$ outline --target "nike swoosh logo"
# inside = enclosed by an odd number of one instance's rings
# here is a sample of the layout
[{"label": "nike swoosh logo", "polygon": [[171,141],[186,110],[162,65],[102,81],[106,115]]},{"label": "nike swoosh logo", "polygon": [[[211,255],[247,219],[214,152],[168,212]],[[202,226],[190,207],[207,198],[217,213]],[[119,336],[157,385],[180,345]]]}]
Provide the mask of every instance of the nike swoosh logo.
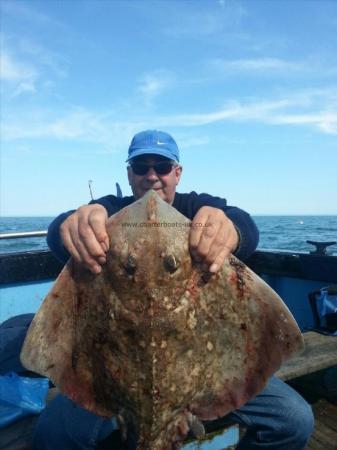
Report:
[{"label": "nike swoosh logo", "polygon": [[164,142],[157,141],[157,145],[166,145],[166,143]]}]

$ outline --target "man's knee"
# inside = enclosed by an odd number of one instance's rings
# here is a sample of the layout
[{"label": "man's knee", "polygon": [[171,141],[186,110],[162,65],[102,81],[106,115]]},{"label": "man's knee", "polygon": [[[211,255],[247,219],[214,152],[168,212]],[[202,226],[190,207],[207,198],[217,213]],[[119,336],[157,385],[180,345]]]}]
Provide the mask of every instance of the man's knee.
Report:
[{"label": "man's knee", "polygon": [[63,444],[66,432],[63,423],[63,418],[64,400],[63,396],[59,395],[47,406],[38,419],[33,436],[33,444],[32,446],[33,450],[48,450],[54,449],[56,445]]},{"label": "man's knee", "polygon": [[310,405],[303,399],[299,400],[298,397],[294,403],[290,406],[287,417],[287,422],[283,422],[283,432],[289,436],[293,441],[294,448],[301,448],[305,446],[309,439],[313,431],[314,427],[314,417],[312,409]]},{"label": "man's knee", "polygon": [[63,395],[58,395],[47,407],[40,416],[37,423],[33,439],[33,450],[69,449],[78,450],[86,450],[93,449],[98,441],[103,439],[116,429],[118,423],[113,419],[109,420],[98,416],[80,407]]},{"label": "man's knee", "polygon": [[232,414],[238,418],[238,421],[247,427],[247,432],[240,444],[238,448],[247,449],[260,449],[262,444],[266,448],[271,448],[299,450],[303,450],[313,430],[314,423],[314,419],[311,407],[297,392],[279,379],[272,377],[262,392],[237,411]]},{"label": "man's knee", "polygon": [[[311,406],[307,402],[304,398],[299,395],[295,390],[293,393],[280,401],[278,412],[275,414],[274,419],[269,422],[271,426],[270,430],[266,433],[264,437],[267,441],[273,441],[281,443],[286,443],[290,448],[295,450],[304,448],[309,439],[314,427],[314,418]],[[261,440],[263,441],[262,435],[265,433],[261,432]]]}]

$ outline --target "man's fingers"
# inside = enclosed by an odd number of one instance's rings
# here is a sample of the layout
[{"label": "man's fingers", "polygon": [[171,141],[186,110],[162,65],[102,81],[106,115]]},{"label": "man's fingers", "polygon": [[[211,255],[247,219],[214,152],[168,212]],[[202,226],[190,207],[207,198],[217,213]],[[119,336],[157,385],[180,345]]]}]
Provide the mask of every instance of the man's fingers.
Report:
[{"label": "man's fingers", "polygon": [[202,207],[196,215],[193,222],[198,222],[203,226],[196,228],[192,228],[190,235],[190,250],[193,258],[198,262],[203,262],[204,269],[215,273],[223,265],[225,258],[237,248],[239,238],[233,222],[220,210],[212,207]]},{"label": "man's fingers", "polygon": [[208,253],[207,242],[209,242],[212,237],[214,233],[214,228],[213,223],[209,221],[209,215],[207,209],[201,208],[196,215],[192,221],[192,225],[189,236],[189,245],[190,251],[192,255],[196,260],[200,260],[204,258]]},{"label": "man's fingers", "polygon": [[238,236],[234,226],[230,220],[222,225],[220,232],[214,240],[212,246],[208,255],[207,254],[206,262],[210,265],[209,270],[211,272],[217,272],[223,264],[225,260],[230,254],[234,252],[237,246],[238,242]]},{"label": "man's fingers", "polygon": [[99,211],[99,213],[93,213],[89,215],[88,220],[89,223],[97,241],[100,245],[105,254],[109,249],[109,240],[106,229],[106,221],[107,215]]},{"label": "man's fingers", "polygon": [[109,242],[106,230],[107,211],[100,205],[89,205],[82,207],[78,210],[79,214],[78,230],[80,242],[83,244],[90,257],[105,262],[105,254],[109,247]]},{"label": "man's fingers", "polygon": [[216,272],[221,268],[224,263],[225,259],[228,257],[231,252],[230,248],[226,247],[223,247],[223,248],[212,263],[211,264],[209,268],[209,272],[214,273]]},{"label": "man's fingers", "polygon": [[87,223],[79,223],[78,230],[78,246],[81,247],[83,246],[85,250],[89,255],[95,259],[97,259],[100,257],[105,257],[105,253],[100,243],[97,239],[96,235],[91,226]]},{"label": "man's fingers", "polygon": [[104,252],[107,253],[109,249],[109,241],[108,237],[102,241],[100,241],[100,243]]},{"label": "man's fingers", "polygon": [[234,251],[237,245],[237,233],[234,227],[230,221],[226,221],[221,223],[221,225],[218,229],[216,234],[210,246],[208,254],[206,258],[206,262],[211,263],[215,260],[218,254],[224,249],[228,249],[228,254]]},{"label": "man's fingers", "polygon": [[94,273],[99,273],[101,270],[100,264],[99,266],[96,261],[89,257],[89,256],[83,247],[79,246],[78,237],[73,238],[72,234],[71,234],[70,230],[66,230],[68,231],[63,233],[63,243],[66,248],[71,255],[75,260],[77,262],[86,266],[90,270]]},{"label": "man's fingers", "polygon": [[219,233],[219,229],[221,228],[221,223],[219,223],[208,221],[205,225],[199,241],[198,246],[196,250],[196,254],[203,260],[207,260],[211,249],[215,240]]},{"label": "man's fingers", "polygon": [[81,257],[75,246],[69,231],[67,230],[66,232],[62,231],[61,233],[62,241],[64,246],[68,251],[77,262],[81,262]]},{"label": "man's fingers", "polygon": [[[74,245],[76,251],[79,256],[78,260],[75,258],[79,263],[87,267],[91,272],[96,273],[101,273],[101,265],[98,260],[100,256],[93,257],[88,251],[86,247],[77,234],[75,230],[73,230],[73,234],[71,236],[72,241]],[[104,261],[102,264],[106,262],[104,257]],[[75,257],[74,253],[71,254]]]},{"label": "man's fingers", "polygon": [[202,231],[202,227],[193,227],[193,222],[190,230],[189,237],[189,248],[192,255],[196,258],[198,255],[198,245],[201,237]]}]

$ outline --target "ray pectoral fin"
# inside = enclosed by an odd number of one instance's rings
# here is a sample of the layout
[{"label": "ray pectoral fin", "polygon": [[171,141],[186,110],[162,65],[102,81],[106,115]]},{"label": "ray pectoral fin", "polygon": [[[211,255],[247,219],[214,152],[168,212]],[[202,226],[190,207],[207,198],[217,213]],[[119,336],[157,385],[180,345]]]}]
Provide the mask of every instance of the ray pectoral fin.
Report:
[{"label": "ray pectoral fin", "polygon": [[[22,362],[31,370],[49,376],[60,390],[82,406],[95,413],[106,417],[119,415],[127,427],[131,426],[140,433],[138,450],[173,450],[190,430],[198,436],[203,434],[201,420],[218,418],[241,405],[261,390],[271,373],[300,346],[300,333],[288,310],[272,290],[235,257],[229,257],[217,273],[203,272],[197,264],[192,265],[188,248],[189,236],[189,221],[152,191],[111,217],[107,224],[110,246],[101,274],[96,276],[70,262],[62,272],[35,317],[26,339],[22,353]],[[146,227],[124,227],[125,222],[146,224]],[[178,223],[187,226],[175,227],[161,227],[160,223]]]},{"label": "ray pectoral fin", "polygon": [[301,347],[301,334],[289,311],[275,292],[236,258],[231,257],[218,274],[208,279],[194,300],[196,321],[203,324],[202,331],[197,333],[202,337],[199,346],[204,349],[203,358],[207,370],[203,372],[203,378],[199,396],[192,404],[192,410],[203,420],[215,419],[241,406],[263,389],[268,379],[280,366],[282,362]]},{"label": "ray pectoral fin", "polygon": [[[48,295],[39,311],[35,316],[27,334],[21,354],[21,359],[24,366],[44,375],[47,369],[57,363],[60,355],[60,350],[64,350],[64,362],[68,360],[71,353],[71,338],[72,330],[71,319],[72,315],[67,311],[69,304],[73,303],[75,285],[72,280],[71,274],[71,270],[68,263],[59,276],[58,280]],[[63,298],[66,291],[66,302]],[[64,317],[64,311],[68,313]]]}]

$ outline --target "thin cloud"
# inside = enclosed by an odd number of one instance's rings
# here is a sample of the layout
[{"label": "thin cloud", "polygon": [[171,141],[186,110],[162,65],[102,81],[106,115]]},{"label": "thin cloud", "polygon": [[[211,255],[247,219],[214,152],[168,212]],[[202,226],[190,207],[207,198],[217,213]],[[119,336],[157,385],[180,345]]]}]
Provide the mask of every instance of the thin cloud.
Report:
[{"label": "thin cloud", "polygon": [[21,62],[16,61],[11,55],[4,51],[0,56],[0,76],[2,80],[7,81],[20,81],[30,79],[28,80],[36,79],[38,75],[36,69],[29,64],[25,64]]},{"label": "thin cloud", "polygon": [[[169,37],[178,38],[186,38],[199,39],[211,38],[222,39],[226,36],[231,35],[234,29],[248,16],[248,12],[239,1],[227,1],[214,2],[210,8],[208,2],[200,2],[199,8],[192,8],[188,3],[180,2],[167,2],[159,23],[160,31]],[[235,33],[237,40],[241,33]],[[159,18],[156,16],[157,22]]]},{"label": "thin cloud", "polygon": [[139,87],[139,92],[145,96],[151,98],[157,95],[162,91],[166,84],[166,81],[152,75],[146,75],[141,83]]},{"label": "thin cloud", "polygon": [[266,58],[244,59],[230,60],[214,59],[210,62],[210,66],[222,74],[229,75],[248,72],[250,74],[255,72],[259,73],[264,72],[285,72],[289,75],[289,71],[302,71],[306,69],[305,65],[300,63],[296,63],[277,58],[265,57]]},{"label": "thin cloud", "polygon": [[95,136],[94,140],[99,142],[105,134],[105,130],[104,123],[100,117],[92,112],[80,109],[80,110],[68,112],[61,117],[54,119],[42,119],[48,115],[42,112],[35,114],[32,119],[26,118],[27,125],[23,127],[22,118],[19,122],[14,121],[3,124],[3,137],[7,140],[46,138],[53,138],[63,140],[81,140],[83,139],[91,141],[93,136]]},{"label": "thin cloud", "polygon": [[66,77],[67,73],[63,66],[59,61],[58,55],[44,49],[41,45],[37,44],[30,40],[23,39],[23,38],[15,40],[15,45],[13,39],[9,39],[2,36],[3,43],[0,59],[0,78],[6,85],[6,91],[12,98],[24,93],[35,93],[41,88],[47,87],[53,83],[53,79]]},{"label": "thin cloud", "polygon": [[141,78],[139,82],[138,89],[138,93],[142,96],[144,100],[146,105],[150,105],[155,98],[162,93],[173,84],[175,78],[173,73],[167,71],[162,70],[144,74]]},{"label": "thin cloud", "polygon": [[220,122],[231,122],[262,123],[266,125],[277,125],[308,126],[326,134],[336,134],[337,118],[336,88],[329,89],[321,89],[305,90],[285,95],[281,98],[276,100],[260,100],[258,99],[226,103],[223,107],[213,111],[194,114],[180,114],[172,116],[167,116],[157,119],[162,126],[167,125],[177,127],[197,127],[209,125]]},{"label": "thin cloud", "polygon": [[48,26],[56,26],[63,30],[63,31],[68,28],[62,23],[52,18],[48,15],[43,13],[36,8],[32,7],[33,2],[27,3],[22,2],[6,1],[1,2],[1,11],[4,17],[6,15],[14,17],[16,20],[21,19],[28,22],[33,22],[37,24]]},{"label": "thin cloud", "polygon": [[49,49],[48,50],[38,43],[30,39],[25,38],[18,40],[18,51],[22,54],[27,58],[31,59],[36,62],[36,64],[50,71],[54,75],[61,78],[65,78],[67,76],[66,63],[65,57],[62,55]]},{"label": "thin cloud", "polygon": [[291,100],[287,99],[283,99],[276,101],[261,101],[242,103],[244,102],[230,102],[218,110],[204,113],[194,114],[181,114],[173,116],[163,117],[163,123],[167,122],[172,126],[183,126],[190,127],[207,125],[222,121],[231,121],[235,120],[240,121],[260,121],[267,117],[275,111],[286,107],[292,104]]},{"label": "thin cloud", "polygon": [[36,83],[39,77],[39,73],[37,69],[29,63],[21,62],[12,57],[13,56],[5,51],[3,51],[0,57],[0,79],[5,82],[7,82],[12,88],[12,95],[15,96],[19,95],[22,93],[29,92],[33,93],[36,92]]},{"label": "thin cloud", "polygon": [[326,121],[324,120],[318,123],[318,127],[325,133],[335,135],[337,135],[337,120],[335,117],[334,121]]},{"label": "thin cloud", "polygon": [[336,88],[322,89],[306,90],[286,95],[278,99],[252,99],[227,103],[215,110],[206,112],[165,115],[142,113],[139,118],[132,121],[127,119],[123,120],[117,112],[101,113],[80,108],[68,112],[59,117],[53,118],[45,112],[27,117],[18,118],[15,114],[11,118],[6,118],[2,126],[3,139],[10,141],[13,140],[54,138],[60,140],[69,140],[95,143],[98,147],[97,151],[107,151],[116,150],[115,143],[121,140],[117,136],[123,136],[123,141],[135,132],[149,127],[170,128],[178,130],[191,128],[202,127],[222,122],[261,123],[267,126],[286,126],[309,127],[324,134],[337,135],[337,119]]},{"label": "thin cloud", "polygon": [[334,113],[323,111],[319,112],[304,114],[285,114],[271,118],[269,122],[273,124],[282,125],[307,125],[314,126],[319,129],[324,133],[328,134],[337,135],[337,112]]},{"label": "thin cloud", "polygon": [[33,111],[29,117],[17,117],[5,120],[2,124],[2,139],[5,141],[17,141],[42,140],[46,139],[50,140],[61,141],[88,142],[95,145],[96,153],[114,152],[125,147],[130,136],[140,130],[150,126],[140,121],[131,122],[118,120],[109,113],[99,113],[95,111],[90,111],[83,108],[78,109],[66,112],[59,117],[51,117],[53,114],[49,111]]}]

